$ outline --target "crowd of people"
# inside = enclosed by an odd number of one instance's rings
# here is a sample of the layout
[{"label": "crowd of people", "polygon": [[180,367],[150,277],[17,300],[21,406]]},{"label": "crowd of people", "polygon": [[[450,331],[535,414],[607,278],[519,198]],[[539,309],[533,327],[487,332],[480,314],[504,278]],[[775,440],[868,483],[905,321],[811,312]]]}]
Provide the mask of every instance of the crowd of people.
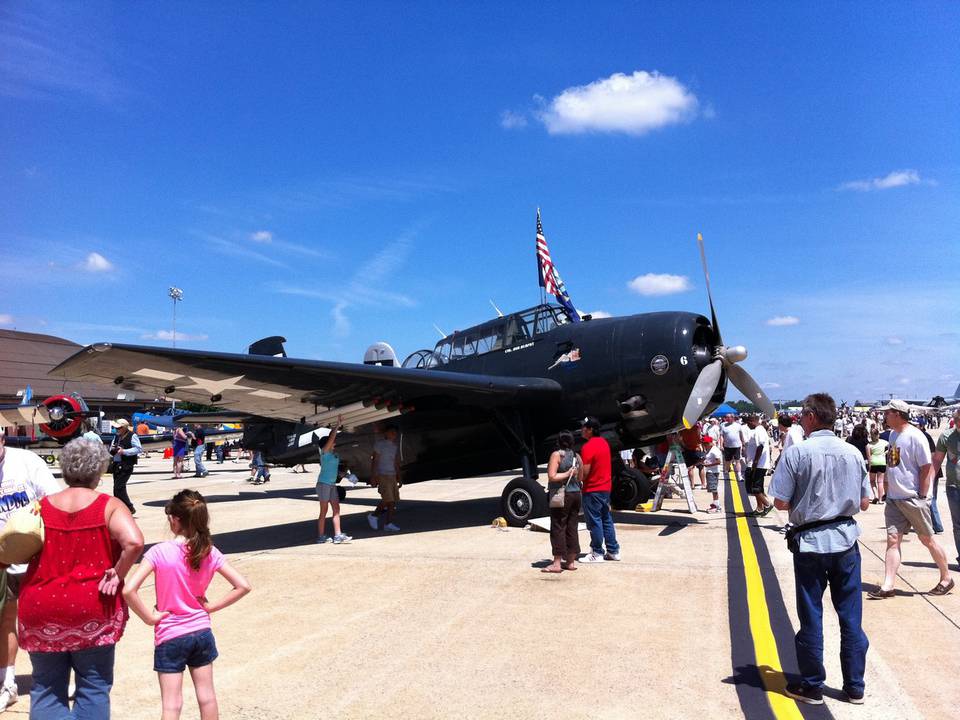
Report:
[{"label": "crowd of people", "polygon": [[[1,527],[14,510],[37,500],[47,536],[41,550],[27,565],[0,567],[0,712],[18,700],[13,664],[20,646],[30,653],[33,675],[31,717],[109,717],[115,646],[124,633],[129,608],[155,631],[154,669],[159,678],[163,719],[180,717],[183,674],[189,667],[202,719],[219,717],[211,667],[218,654],[209,615],[238,601],[251,587],[212,544],[207,504],[197,490],[179,491],[164,507],[173,539],[153,546],[141,559],[143,540],[126,487],[142,448],[128,421],[120,420],[111,444],[92,434],[69,442],[60,453],[63,489],[37,454],[5,447],[0,434]],[[838,409],[829,394],[808,395],[797,415],[781,414],[775,421],[757,414],[707,419],[663,441],[645,461],[634,452],[625,459],[666,479],[673,463],[683,462],[693,486],[711,493],[710,513],[722,512],[719,490],[721,477],[742,483],[755,502],[749,514],[763,518],[775,508],[789,513],[785,531],[793,557],[800,627],[795,643],[802,681],[787,685],[786,693],[801,702],[822,703],[823,667],[822,598],[828,585],[841,627],[841,662],[844,692],[851,703],[863,702],[865,658],[869,643],[861,625],[863,600],[856,514],[882,504],[887,537],[884,580],[866,595],[874,601],[895,597],[903,537],[912,530],[929,552],[940,575],[929,595],[945,595],[954,589],[946,553],[935,536],[944,530],[935,504],[943,461],[955,544],[960,548],[960,482],[957,475],[960,410],[955,411],[936,443],[926,428],[941,422],[911,418],[910,407],[898,399],[869,413]],[[579,454],[574,433],[561,432],[547,466],[552,561],[541,569],[545,573],[576,571],[579,563],[618,562],[622,557],[610,506],[613,476],[611,450],[595,417],[581,421]],[[374,446],[369,473],[381,499],[368,519],[372,528],[396,532],[395,513],[402,483],[396,427],[386,427]],[[318,543],[345,543],[353,539],[342,531],[337,486],[342,467],[335,451],[340,419],[318,448]],[[193,430],[174,437],[174,469],[193,439],[198,477],[203,477],[203,434]],[[220,600],[207,600],[206,589],[217,572],[232,586]],[[157,602],[152,608],[140,596],[140,588],[154,574]],[[581,512],[591,539],[589,551],[582,554],[577,529]],[[97,491],[107,468],[113,476],[113,497]],[[270,477],[261,455],[250,464],[261,482]],[[71,699],[67,685],[72,672],[77,686]],[[325,530],[329,510],[333,533]],[[137,571],[125,578],[139,558]]]},{"label": "crowd of people", "polygon": [[[944,530],[936,503],[939,482],[946,459],[946,490],[960,566],[960,484],[957,473],[960,438],[960,410],[911,416],[911,406],[897,399],[868,412],[839,408],[829,394],[808,395],[797,415],[780,414],[776,421],[754,414],[709,419],[668,438],[654,450],[664,480],[670,472],[671,448],[678,446],[694,487],[705,487],[714,498],[708,512],[719,512],[717,485],[720,465],[724,476],[743,483],[756,502],[749,515],[764,517],[775,507],[790,514],[784,529],[793,558],[800,629],[795,639],[801,682],[788,684],[785,693],[803,703],[822,704],[825,673],[823,662],[822,596],[829,585],[841,628],[841,664],[845,697],[852,703],[863,703],[865,658],[869,643],[861,625],[863,600],[858,539],[861,530],[853,516],[873,505],[883,505],[886,532],[885,571],[882,584],[866,593],[870,600],[894,598],[903,537],[912,530],[930,554],[938,573],[937,583],[926,593],[935,596],[949,594],[956,585],[949,572],[947,555],[935,536]],[[938,429],[949,422],[936,443],[927,429]],[[773,449],[780,451],[774,463]],[[774,475],[766,488],[766,476]]]}]

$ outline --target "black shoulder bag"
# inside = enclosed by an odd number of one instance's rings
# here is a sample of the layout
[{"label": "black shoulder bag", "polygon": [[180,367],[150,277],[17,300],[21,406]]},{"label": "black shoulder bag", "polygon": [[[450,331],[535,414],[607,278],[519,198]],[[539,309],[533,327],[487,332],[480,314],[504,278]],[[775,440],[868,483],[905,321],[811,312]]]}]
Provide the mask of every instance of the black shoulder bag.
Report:
[{"label": "black shoulder bag", "polygon": [[788,549],[795,554],[799,552],[799,534],[807,530],[843,521],[853,520],[852,516],[838,516],[833,518],[820,520],[792,527],[785,533]]}]

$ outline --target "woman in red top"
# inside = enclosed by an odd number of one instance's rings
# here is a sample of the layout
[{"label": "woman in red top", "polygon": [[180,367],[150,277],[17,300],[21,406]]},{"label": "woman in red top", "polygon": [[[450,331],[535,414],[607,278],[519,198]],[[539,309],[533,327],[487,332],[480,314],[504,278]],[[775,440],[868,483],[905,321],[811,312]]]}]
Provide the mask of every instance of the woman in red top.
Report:
[{"label": "woman in red top", "polygon": [[95,491],[110,458],[102,443],[75,438],[63,448],[59,460],[66,489],[41,499],[41,513],[45,528],[45,541],[41,552],[31,560],[20,591],[19,620],[20,645],[30,653],[32,665],[31,718],[71,718],[67,690],[71,669],[76,676],[74,715],[85,718],[109,718],[115,643],[122,637],[128,614],[120,589],[125,576],[143,550],[143,536],[127,508],[118,499]]}]

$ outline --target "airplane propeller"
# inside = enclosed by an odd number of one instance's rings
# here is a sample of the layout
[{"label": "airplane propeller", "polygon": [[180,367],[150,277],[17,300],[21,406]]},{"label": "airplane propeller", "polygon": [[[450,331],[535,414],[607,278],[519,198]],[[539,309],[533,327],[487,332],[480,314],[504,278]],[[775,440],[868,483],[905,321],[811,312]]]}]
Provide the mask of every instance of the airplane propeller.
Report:
[{"label": "airplane propeller", "polygon": [[714,360],[702,369],[695,383],[683,412],[684,428],[690,428],[697,422],[717,388],[721,378],[721,370],[725,370],[731,383],[764,412],[769,417],[776,416],[776,410],[773,404],[748,372],[738,364],[746,358],[748,353],[744,346],[724,346],[721,336],[711,292],[709,274],[702,235],[698,232],[697,237],[706,284],[712,321],[717,343],[714,354]]}]

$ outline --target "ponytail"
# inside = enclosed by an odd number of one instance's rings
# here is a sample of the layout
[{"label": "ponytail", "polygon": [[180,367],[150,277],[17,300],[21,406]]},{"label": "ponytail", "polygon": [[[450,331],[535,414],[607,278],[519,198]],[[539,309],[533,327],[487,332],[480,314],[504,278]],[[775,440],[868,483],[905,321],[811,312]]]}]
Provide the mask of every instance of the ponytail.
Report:
[{"label": "ponytail", "polygon": [[181,533],[186,540],[186,545],[188,553],[188,563],[193,570],[199,570],[203,561],[209,554],[212,547],[212,538],[209,528],[209,516],[206,503],[202,495],[198,491],[186,489],[179,492],[166,504],[165,513],[175,517],[180,521]]}]

